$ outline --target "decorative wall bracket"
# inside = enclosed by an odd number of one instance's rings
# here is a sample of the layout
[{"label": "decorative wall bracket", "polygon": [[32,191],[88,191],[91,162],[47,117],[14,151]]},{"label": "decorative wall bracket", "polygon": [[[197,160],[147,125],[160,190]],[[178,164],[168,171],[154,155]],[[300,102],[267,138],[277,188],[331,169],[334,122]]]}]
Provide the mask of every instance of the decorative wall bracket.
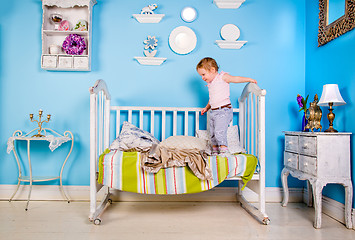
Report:
[{"label": "decorative wall bracket", "polygon": [[165,15],[166,14],[133,14],[132,16],[140,23],[159,23]]},{"label": "decorative wall bracket", "polygon": [[145,45],[144,49],[146,49],[142,52],[144,52],[145,57],[134,57],[140,64],[145,65],[160,65],[167,59],[165,58],[161,58],[155,57],[157,50],[153,50],[157,47],[158,43],[158,41],[155,36],[148,36],[146,40],[142,41]]},{"label": "decorative wall bracket", "polygon": [[153,57],[134,57],[134,59],[135,59],[142,65],[161,65],[166,59],[167,58]]},{"label": "decorative wall bracket", "polygon": [[213,2],[218,8],[231,9],[236,9],[240,7],[243,2],[245,2],[245,0],[213,0]]},{"label": "decorative wall bracket", "polygon": [[232,41],[220,40],[216,40],[215,42],[220,48],[225,49],[239,49],[246,43],[248,42],[246,41]]}]

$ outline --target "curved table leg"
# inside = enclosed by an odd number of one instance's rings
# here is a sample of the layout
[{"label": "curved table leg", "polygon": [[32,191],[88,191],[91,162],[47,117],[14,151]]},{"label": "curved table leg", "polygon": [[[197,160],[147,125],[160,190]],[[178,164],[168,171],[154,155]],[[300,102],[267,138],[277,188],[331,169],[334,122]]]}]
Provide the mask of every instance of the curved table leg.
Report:
[{"label": "curved table leg", "polygon": [[308,207],[312,207],[313,206],[312,203],[312,188],[311,184],[309,180],[307,180],[307,193],[308,191],[307,205]]},{"label": "curved table leg", "polygon": [[70,203],[70,199],[68,197],[65,193],[63,187],[62,180],[62,176],[64,168],[65,165],[71,153],[73,148],[74,140],[73,134],[69,131],[68,131],[64,132],[65,137],[66,136],[70,136],[71,138],[71,147],[61,168],[60,175],[60,188],[62,193],[67,200],[69,204]]},{"label": "curved table leg", "polygon": [[281,174],[281,178],[283,189],[283,197],[282,206],[285,207],[286,207],[288,202],[289,196],[289,192],[288,187],[287,178],[289,174],[290,173],[288,169],[284,168],[283,169]]},{"label": "curved table leg", "polygon": [[353,189],[351,180],[350,180],[343,184],[343,185],[345,188],[345,223],[347,228],[352,228],[352,216],[351,212],[353,195]]},{"label": "curved table leg", "polygon": [[32,169],[30,155],[30,140],[27,140],[27,148],[28,160],[29,164],[30,180],[30,187],[28,195],[28,198],[25,210],[27,211],[28,209],[28,207],[30,199],[32,188],[33,179],[32,178]]},{"label": "curved table leg", "polygon": [[314,199],[315,216],[314,223],[314,228],[321,228],[322,218],[321,220],[322,208],[322,190],[323,188],[326,184],[318,180],[316,180],[313,184],[311,181],[313,193]]},{"label": "curved table leg", "polygon": [[13,151],[18,167],[19,174],[18,179],[18,183],[15,191],[11,197],[10,196],[9,202],[11,202],[13,198],[16,194],[19,188],[21,182],[22,172],[21,167],[18,156],[16,150],[16,146],[14,146]]}]

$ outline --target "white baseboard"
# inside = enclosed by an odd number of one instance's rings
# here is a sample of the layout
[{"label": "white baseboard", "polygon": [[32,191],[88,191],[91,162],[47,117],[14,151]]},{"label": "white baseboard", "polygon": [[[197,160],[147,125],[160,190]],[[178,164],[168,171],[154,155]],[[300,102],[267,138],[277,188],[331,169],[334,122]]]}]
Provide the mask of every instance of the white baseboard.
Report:
[{"label": "white baseboard", "polygon": [[[231,201],[236,201],[236,196],[237,188],[218,187],[208,191],[196,194],[174,195],[147,195],[124,192],[115,190],[113,193],[113,200],[126,201],[222,201],[226,202]],[[43,201],[54,200],[65,200],[60,191],[59,185],[33,185],[31,195],[31,200]],[[345,208],[344,204],[330,198],[323,196],[322,205],[322,209],[324,213],[337,220],[340,222],[345,223],[345,213],[344,215]],[[72,201],[89,201],[90,191],[89,186],[64,186],[64,190],[68,196]],[[282,201],[283,188],[273,187],[266,187],[266,202],[271,203],[271,202],[278,203]],[[297,188],[289,188],[289,202],[306,202],[305,200],[308,196],[307,189]],[[16,185],[0,185],[0,200],[9,200],[16,188]],[[21,185],[13,200],[27,200],[28,197],[29,185]],[[247,200],[251,202],[257,202],[258,200],[257,194],[256,194],[247,188],[244,191],[244,195]],[[352,219],[355,224],[355,209],[353,209]]]},{"label": "white baseboard", "polygon": [[[327,215],[336,220],[344,224],[345,224],[345,205],[335,200],[325,196],[322,196],[322,212]],[[303,196],[304,198],[304,202],[307,203],[308,195],[307,187],[306,189],[305,187]],[[352,209],[352,216],[353,228],[355,231],[355,225],[354,227],[355,221],[355,209]]]}]

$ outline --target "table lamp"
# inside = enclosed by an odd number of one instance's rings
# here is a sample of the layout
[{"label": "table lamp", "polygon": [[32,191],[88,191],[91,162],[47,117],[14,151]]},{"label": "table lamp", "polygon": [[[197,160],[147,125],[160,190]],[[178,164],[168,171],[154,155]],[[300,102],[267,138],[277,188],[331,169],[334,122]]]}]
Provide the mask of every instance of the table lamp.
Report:
[{"label": "table lamp", "polygon": [[327,84],[323,86],[323,90],[320,101],[318,103],[319,106],[328,106],[329,104],[329,112],[327,115],[327,117],[329,121],[329,128],[324,132],[339,132],[333,128],[333,121],[335,117],[335,115],[333,112],[333,106],[338,106],[346,104],[341,95],[337,84]]}]

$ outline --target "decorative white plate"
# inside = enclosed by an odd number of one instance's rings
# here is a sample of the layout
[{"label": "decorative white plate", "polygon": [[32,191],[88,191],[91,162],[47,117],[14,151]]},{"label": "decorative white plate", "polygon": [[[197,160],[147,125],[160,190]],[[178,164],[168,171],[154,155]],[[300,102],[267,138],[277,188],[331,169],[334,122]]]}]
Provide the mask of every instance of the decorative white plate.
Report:
[{"label": "decorative white plate", "polygon": [[188,27],[184,26],[181,26],[176,28],[170,33],[169,40],[169,45],[170,47],[175,53],[180,54],[187,54],[189,53],[196,47],[197,39],[196,35],[193,30]]},{"label": "decorative white plate", "polygon": [[239,29],[236,25],[232,24],[226,24],[221,28],[220,33],[222,38],[227,41],[235,41],[239,38],[240,34],[240,30]]},{"label": "decorative white plate", "polygon": [[185,7],[181,12],[181,18],[186,22],[193,22],[197,17],[197,12],[195,8],[191,7]]}]

